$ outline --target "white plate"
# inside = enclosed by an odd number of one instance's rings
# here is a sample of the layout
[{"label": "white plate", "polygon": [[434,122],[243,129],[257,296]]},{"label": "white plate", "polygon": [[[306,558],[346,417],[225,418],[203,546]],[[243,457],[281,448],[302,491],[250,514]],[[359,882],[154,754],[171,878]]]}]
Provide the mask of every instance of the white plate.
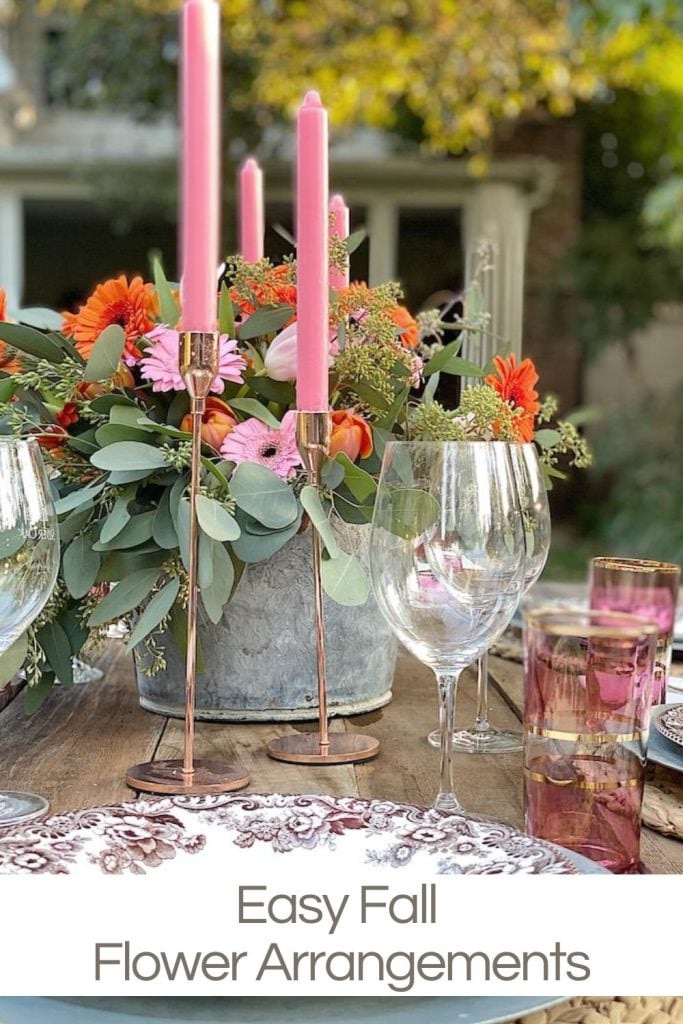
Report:
[{"label": "white plate", "polygon": [[242,863],[251,871],[260,870],[264,876],[277,875],[283,855],[301,867],[301,873],[328,871],[331,878],[344,865],[356,864],[366,870],[399,869],[416,878],[448,874],[575,874],[579,870],[563,850],[522,833],[507,825],[393,802],[344,797],[240,793],[236,794],[150,799],[51,816],[29,824],[0,831],[0,874],[144,874],[161,872],[170,883],[193,878],[198,870],[223,876],[228,862],[237,874]]},{"label": "white plate", "polygon": [[196,1022],[228,1022],[232,1024],[335,1024],[412,1024],[426,1020],[434,1024],[499,1024],[562,1002],[567,998],[530,997],[466,997],[406,997],[386,999],[361,997],[251,999],[235,998],[127,998],[67,1000],[28,998],[0,998],[0,1024],[142,1024],[174,1024]]}]

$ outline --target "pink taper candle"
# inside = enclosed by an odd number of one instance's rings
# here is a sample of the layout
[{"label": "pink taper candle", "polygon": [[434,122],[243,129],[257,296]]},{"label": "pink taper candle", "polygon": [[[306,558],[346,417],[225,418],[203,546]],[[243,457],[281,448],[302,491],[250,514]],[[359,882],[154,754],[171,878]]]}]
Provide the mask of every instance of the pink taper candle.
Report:
[{"label": "pink taper candle", "polygon": [[249,157],[244,163],[240,171],[239,185],[240,203],[240,251],[243,258],[249,262],[256,262],[264,257],[264,236],[265,228],[264,219],[263,172],[255,159]]},{"label": "pink taper candle", "polygon": [[217,309],[217,271],[219,260],[220,202],[220,24],[218,3],[213,0],[185,0],[182,23],[182,62],[181,79],[182,103],[182,194],[181,219],[182,329],[193,331],[212,331],[216,329]]},{"label": "pink taper candle", "polygon": [[329,410],[328,376],[329,356],[329,272],[328,157],[328,128],[327,113],[316,92],[308,92],[298,113],[297,124],[297,335],[297,379],[296,388],[297,408],[302,411],[320,412]]},{"label": "pink taper candle", "polygon": [[[330,234],[344,240],[349,237],[349,210],[340,194],[335,194],[330,201],[330,209],[331,219]],[[339,290],[348,287],[350,278],[348,261],[344,270],[340,270],[335,267],[330,267],[330,284],[332,288]]]}]

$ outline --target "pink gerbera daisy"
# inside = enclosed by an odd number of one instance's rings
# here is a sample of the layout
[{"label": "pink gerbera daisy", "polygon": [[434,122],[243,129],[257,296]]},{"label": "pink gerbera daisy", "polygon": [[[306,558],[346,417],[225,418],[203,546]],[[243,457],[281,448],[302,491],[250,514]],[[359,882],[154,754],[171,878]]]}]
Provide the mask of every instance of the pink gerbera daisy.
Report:
[{"label": "pink gerbera daisy", "polygon": [[273,428],[255,418],[251,418],[237,425],[225,439],[221,448],[221,454],[225,459],[236,463],[247,462],[255,462],[268,468],[285,481],[295,476],[296,468],[301,462],[297,447],[295,430],[296,412],[290,411],[284,415],[280,428]]},{"label": "pink gerbera daisy", "polygon": [[[140,366],[142,375],[153,382],[152,391],[181,391],[186,390],[179,368],[179,332],[164,325],[159,325],[145,336],[153,343],[146,348]],[[218,372],[211,386],[211,391],[220,394],[224,392],[224,380],[240,383],[243,381],[242,373],[246,366],[244,358],[235,352],[237,341],[221,334],[219,341],[219,365]]]}]

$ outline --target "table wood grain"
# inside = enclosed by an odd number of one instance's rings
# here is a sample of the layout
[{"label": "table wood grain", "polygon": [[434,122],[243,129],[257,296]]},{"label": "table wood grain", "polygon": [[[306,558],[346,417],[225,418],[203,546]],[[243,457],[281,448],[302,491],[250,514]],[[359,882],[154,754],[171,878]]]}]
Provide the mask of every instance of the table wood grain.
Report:
[{"label": "table wood grain", "polygon": [[[40,711],[31,718],[25,717],[22,694],[16,695],[0,713],[0,786],[32,790],[49,798],[52,813],[129,799],[134,795],[124,782],[126,768],[139,761],[180,756],[182,749],[182,723],[148,713],[139,707],[132,661],[121,642],[109,641],[97,663],[105,673],[102,680],[68,688],[56,687]],[[380,740],[383,748],[378,759],[361,765],[329,767],[285,765],[267,758],[265,745],[274,736],[315,729],[314,723],[197,724],[197,753],[240,762],[250,772],[252,792],[318,792],[430,804],[436,791],[439,753],[425,742],[427,734],[436,727],[436,688],[431,672],[405,652],[399,654],[392,702],[383,710],[332,722],[332,729],[367,732]],[[522,793],[521,754],[475,755],[455,755],[456,788],[464,807],[473,812],[522,827]],[[520,728],[522,701],[521,667],[518,662],[491,657],[491,721],[500,728]],[[683,873],[683,842],[643,829],[642,854],[647,868],[654,873]],[[470,725],[474,716],[475,678],[470,671],[463,676],[458,695],[458,723]]]}]

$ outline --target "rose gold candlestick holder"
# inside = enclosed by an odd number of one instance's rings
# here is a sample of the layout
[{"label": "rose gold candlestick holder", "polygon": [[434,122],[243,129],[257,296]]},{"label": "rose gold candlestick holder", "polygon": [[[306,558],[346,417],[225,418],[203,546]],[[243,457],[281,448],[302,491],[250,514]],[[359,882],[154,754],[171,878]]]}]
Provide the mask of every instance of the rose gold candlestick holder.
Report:
[{"label": "rose gold candlestick holder", "polygon": [[[320,536],[311,523],[315,607],[315,627],[319,713],[319,733],[294,734],[277,738],[268,744],[267,752],[270,757],[283,762],[320,765],[359,762],[371,759],[379,753],[379,741],[370,736],[354,733],[329,732],[328,721],[323,598],[321,571],[322,550]],[[327,412],[314,412],[300,411],[297,415],[297,441],[310,485],[319,489],[323,464],[330,447],[331,429],[331,414]]]},{"label": "rose gold candlestick holder", "polygon": [[152,761],[135,765],[127,771],[126,782],[131,788],[147,792],[180,795],[189,795],[226,792],[242,788],[249,783],[249,777],[240,767],[214,760],[194,758],[198,589],[198,527],[196,511],[196,497],[199,491],[201,464],[201,428],[206,399],[212,382],[218,370],[219,354],[219,335],[215,332],[186,331],[180,334],[179,364],[191,401],[192,427],[192,450],[190,496],[189,579],[185,714],[184,719],[184,759]]}]

